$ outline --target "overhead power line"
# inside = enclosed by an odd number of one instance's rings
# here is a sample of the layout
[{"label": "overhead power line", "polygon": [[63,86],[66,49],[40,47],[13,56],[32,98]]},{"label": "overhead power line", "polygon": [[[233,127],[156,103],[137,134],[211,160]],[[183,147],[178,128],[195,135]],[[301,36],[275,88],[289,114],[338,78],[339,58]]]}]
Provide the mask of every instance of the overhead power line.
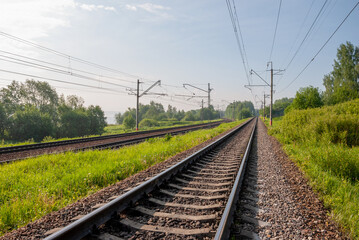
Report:
[{"label": "overhead power line", "polygon": [[235,0],[232,0],[233,4],[234,12],[234,14],[238,28],[239,35],[241,40],[241,44],[243,49],[244,56],[246,65],[247,65],[247,71],[249,68],[249,63],[246,52],[245,47],[245,46],[242,33],[239,21],[236,7]]},{"label": "overhead power line", "polygon": [[322,13],[324,8],[328,1],[329,0],[325,0],[325,1],[322,6],[320,10],[316,16],[313,22],[307,32],[302,41],[295,52],[293,56],[285,68],[286,69],[288,69],[291,64],[297,55],[299,51],[308,37],[317,21],[319,17]]},{"label": "overhead power line", "polygon": [[124,72],[95,63],[75,57],[69,55],[52,49],[26,40],[1,31],[0,30],[0,35],[5,37],[22,43],[51,53],[68,59],[74,61],[91,66],[104,70],[112,72],[117,73],[123,74],[133,78],[139,78],[141,77],[135,75]]},{"label": "overhead power line", "polygon": [[315,59],[327,44],[331,39],[344,23],[347,19],[352,13],[359,4],[359,2],[358,1],[355,5],[342,21],[339,25],[326,41],[321,47],[311,60],[308,63],[300,72],[287,86],[280,91],[281,92],[288,88],[293,82],[297,80],[300,76],[308,67]]},{"label": "overhead power line", "polygon": [[0,57],[4,57],[8,59],[0,58],[0,60],[25,66],[31,67],[44,70],[53,72],[61,74],[69,75],[74,77],[86,79],[92,81],[99,82],[107,84],[125,88],[132,88],[127,86],[114,83],[98,79],[82,75],[68,71],[63,70],[56,68],[49,67],[44,65],[34,63],[27,61],[6,56],[0,54]]},{"label": "overhead power line", "polygon": [[[13,53],[6,51],[0,50],[0,53],[18,57],[29,60],[45,64],[62,68],[68,70],[69,70],[69,66],[66,66],[50,62],[41,60],[34,58],[29,57],[22,55]],[[71,67],[71,71],[74,71],[83,73],[96,76],[98,77],[111,79],[125,82],[130,83],[136,83],[133,81],[127,80],[116,77],[106,76],[108,75],[99,74],[87,71],[81,70]]]},{"label": "overhead power line", "polygon": [[309,8],[308,9],[306,14],[299,29],[292,45],[291,46],[290,50],[288,52],[284,62],[287,62],[287,60],[295,45],[299,39],[299,37],[303,29],[304,25],[308,18],[310,12],[313,7],[315,0],[312,0],[312,2]]},{"label": "overhead power line", "polygon": [[[239,48],[242,61],[246,76],[249,85],[250,83],[248,73],[248,68],[247,70],[246,62],[244,54],[244,49],[243,51],[242,47],[239,34],[237,30],[237,25],[234,11],[236,10],[231,8],[233,7],[232,6],[230,0],[226,0],[227,7],[229,12],[230,20],[231,18],[232,25],[235,35],[238,47]],[[238,17],[237,20],[238,22]],[[239,21],[238,24],[239,26]]]},{"label": "overhead power line", "polygon": [[276,36],[278,25],[280,14],[282,2],[282,0],[280,0],[278,11],[276,23],[274,34],[272,44],[270,53],[269,62],[271,61],[273,51],[275,42]]},{"label": "overhead power line", "polygon": [[0,69],[1,72],[5,72],[7,73],[19,75],[29,77],[46,80],[56,82],[62,83],[79,86],[92,88],[105,90],[118,93],[127,93],[122,91],[116,90],[109,88],[98,87],[90,85],[83,84],[71,82],[66,81],[62,80],[45,77],[29,74],[19,72],[4,70],[6,69]]}]

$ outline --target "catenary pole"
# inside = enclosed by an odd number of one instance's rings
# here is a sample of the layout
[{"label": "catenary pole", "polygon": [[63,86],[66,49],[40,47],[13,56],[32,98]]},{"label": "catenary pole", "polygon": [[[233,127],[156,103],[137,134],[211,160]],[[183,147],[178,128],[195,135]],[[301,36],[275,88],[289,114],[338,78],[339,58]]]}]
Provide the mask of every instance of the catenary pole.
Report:
[{"label": "catenary pole", "polygon": [[136,104],[136,131],[138,131],[139,115],[139,97],[140,99],[139,93],[139,89],[140,81],[138,78],[137,83],[137,90],[136,99],[137,97],[136,101],[137,99]]}]

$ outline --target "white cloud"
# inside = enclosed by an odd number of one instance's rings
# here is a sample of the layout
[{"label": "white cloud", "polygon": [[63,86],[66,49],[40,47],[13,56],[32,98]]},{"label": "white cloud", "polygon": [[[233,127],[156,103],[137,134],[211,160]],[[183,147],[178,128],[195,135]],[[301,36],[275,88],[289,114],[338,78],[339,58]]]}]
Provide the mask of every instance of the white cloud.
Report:
[{"label": "white cloud", "polygon": [[29,40],[36,38],[47,36],[49,30],[59,27],[66,27],[70,25],[67,15],[69,10],[75,7],[73,0],[29,0],[25,1],[17,0],[10,0],[8,1],[2,1],[0,13],[0,29],[3,31],[14,35],[18,35]]},{"label": "white cloud", "polygon": [[113,7],[100,5],[96,5],[90,4],[92,5],[86,4],[75,4],[78,5],[81,9],[89,11],[99,10],[103,10],[112,11],[116,12],[116,9]]},{"label": "white cloud", "polygon": [[76,13],[73,12],[77,9],[88,11],[104,10],[107,11],[116,11],[115,7],[100,5],[91,5],[78,3],[74,0],[25,0],[27,1],[19,0],[1,0],[0,17],[0,30],[29,40],[47,36],[50,30],[60,27],[66,27],[70,26],[70,17]]},{"label": "white cloud", "polygon": [[142,9],[151,13],[158,13],[163,10],[170,10],[170,8],[169,7],[165,7],[161,5],[158,5],[150,3],[144,3],[146,4],[142,4],[136,5],[140,8],[142,8]]},{"label": "white cloud", "polygon": [[149,3],[146,3],[142,4],[138,4],[134,5],[126,4],[126,9],[133,11],[138,11],[136,10],[141,9],[145,11],[160,17],[168,19],[173,18],[165,11],[171,10],[171,8],[160,5]]},{"label": "white cloud", "polygon": [[137,11],[137,7],[134,5],[132,5],[126,4],[125,8],[126,6],[126,9],[134,11]]}]

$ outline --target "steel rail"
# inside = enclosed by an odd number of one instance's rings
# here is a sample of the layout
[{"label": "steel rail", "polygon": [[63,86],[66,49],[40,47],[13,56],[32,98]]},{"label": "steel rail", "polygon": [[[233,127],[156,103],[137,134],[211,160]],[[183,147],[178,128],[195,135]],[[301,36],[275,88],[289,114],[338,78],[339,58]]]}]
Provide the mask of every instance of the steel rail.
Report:
[{"label": "steel rail", "polygon": [[230,229],[233,219],[233,214],[236,209],[236,204],[238,200],[244,175],[247,162],[249,156],[253,138],[258,118],[256,118],[254,127],[251,134],[248,144],[239,169],[236,178],[231,192],[225,208],[215,236],[213,240],[220,240],[229,239]]},{"label": "steel rail", "polygon": [[147,194],[179,172],[196,160],[200,158],[235,134],[237,132],[253,120],[253,118],[238,126],[228,133],[190,156],[150,179],[101,207],[86,215],[82,218],[72,223],[55,233],[45,238],[45,240],[51,240],[66,239],[71,240],[80,239],[92,233],[94,229],[95,229],[109,220],[110,220],[113,215],[122,211],[135,202],[140,199],[143,195]]},{"label": "steel rail", "polygon": [[212,126],[218,125],[224,122],[225,121],[219,121],[217,122],[206,123],[200,124],[190,125],[177,127],[143,131],[127,133],[119,134],[108,135],[95,137],[83,138],[69,140],[57,141],[45,143],[39,143],[23,145],[7,147],[0,148],[0,154],[10,153],[22,151],[32,150],[36,149],[53,147],[65,145],[74,144],[93,141],[99,140],[103,140],[113,138],[115,138],[133,136],[144,134],[160,132],[162,131],[184,129],[193,127],[193,128],[197,127]]}]

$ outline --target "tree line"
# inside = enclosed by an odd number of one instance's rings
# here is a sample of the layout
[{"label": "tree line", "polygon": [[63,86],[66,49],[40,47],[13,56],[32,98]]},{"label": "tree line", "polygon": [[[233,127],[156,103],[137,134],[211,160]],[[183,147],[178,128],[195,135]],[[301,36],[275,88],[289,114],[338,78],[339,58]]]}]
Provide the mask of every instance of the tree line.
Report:
[{"label": "tree line", "polygon": [[49,137],[53,138],[76,137],[97,134],[103,134],[106,124],[104,113],[100,107],[92,105],[88,107],[84,107],[84,101],[81,97],[74,95],[70,95],[66,97],[62,95],[59,96],[55,89],[46,82],[31,80],[28,80],[24,83],[14,81],[9,85],[0,90],[0,138],[8,140],[22,141],[32,139],[37,142]]},{"label": "tree line", "polygon": [[225,111],[225,115],[223,115],[227,118],[234,119],[243,119],[251,117],[255,115],[255,109],[253,103],[249,101],[242,101],[244,102],[239,101],[235,101],[235,102],[229,104],[226,109]]},{"label": "tree line", "polygon": [[[214,110],[213,105],[208,108],[203,108],[195,110],[191,110],[186,112],[183,110],[177,110],[177,108],[169,105],[166,111],[161,103],[156,103],[152,100],[149,105],[139,104],[139,123],[140,127],[147,127],[158,126],[160,121],[190,121],[211,120],[220,118],[220,114],[219,111]],[[127,128],[134,128],[136,123],[135,121],[136,117],[136,108],[128,108],[123,114],[119,113],[115,116],[117,124],[123,124]]]},{"label": "tree line", "polygon": [[[297,109],[299,110],[304,109],[315,108],[325,106],[329,106],[344,102],[350,101],[359,98],[359,47],[355,46],[352,43],[348,42],[345,44],[341,44],[337,51],[337,59],[334,60],[333,69],[330,73],[325,75],[323,79],[323,85],[326,90],[322,91],[321,90],[312,86],[301,88],[297,91],[295,97],[290,99],[284,98],[275,101],[273,105],[273,117],[281,116],[285,113]],[[266,115],[269,115],[269,105],[265,110]],[[262,114],[262,110],[259,112]]]}]

